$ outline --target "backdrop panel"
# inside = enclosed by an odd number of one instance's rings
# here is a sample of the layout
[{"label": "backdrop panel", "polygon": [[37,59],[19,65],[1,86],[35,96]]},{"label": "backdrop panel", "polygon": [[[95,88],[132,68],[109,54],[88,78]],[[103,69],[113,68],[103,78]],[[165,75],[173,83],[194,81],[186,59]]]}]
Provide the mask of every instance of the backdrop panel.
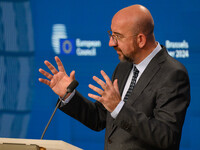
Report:
[{"label": "backdrop panel", "polygon": [[[4,0],[0,2],[0,103],[0,137],[18,137],[39,139],[57,102],[57,97],[48,86],[41,84],[37,79],[42,76],[38,71],[39,67],[48,70],[43,61],[48,60],[55,65],[54,57],[59,56],[63,63],[68,74],[74,69],[76,72],[76,78],[79,82],[78,89],[86,98],[88,93],[93,91],[88,88],[88,84],[97,84],[92,80],[92,76],[95,75],[101,78],[100,70],[103,70],[111,77],[114,70],[119,61],[116,53],[114,49],[108,46],[109,39],[107,32],[110,28],[112,17],[117,11],[127,6],[134,4],[141,4],[147,7],[154,17],[155,27],[155,36],[158,42],[168,48],[170,55],[177,59],[185,65],[189,73],[191,85],[191,103],[187,112],[186,119],[183,129],[180,150],[195,150],[200,149],[200,131],[199,127],[200,123],[200,103],[198,100],[199,82],[198,78],[200,75],[199,67],[200,50],[197,37],[200,36],[199,24],[200,4],[199,0],[175,0],[156,0],[148,1],[142,0],[128,1],[114,0],[116,1],[96,0],[98,1],[88,0],[83,1],[77,0],[61,0],[57,1],[53,0],[12,0]],[[93,131],[61,112],[57,111],[44,138],[65,141],[87,150],[102,150],[104,146],[104,137],[105,131],[97,132]]]}]

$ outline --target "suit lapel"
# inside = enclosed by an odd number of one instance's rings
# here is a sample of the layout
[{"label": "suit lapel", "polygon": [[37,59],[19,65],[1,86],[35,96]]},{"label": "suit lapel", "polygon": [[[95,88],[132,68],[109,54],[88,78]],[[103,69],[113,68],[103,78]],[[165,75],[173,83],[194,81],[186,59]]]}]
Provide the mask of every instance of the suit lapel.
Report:
[{"label": "suit lapel", "polygon": [[127,102],[132,104],[142,92],[152,79],[157,72],[158,72],[160,68],[161,67],[157,64],[152,67],[154,68],[148,67],[147,67],[143,73],[135,86],[133,91],[129,97],[127,101]]},{"label": "suit lapel", "polygon": [[138,97],[153,78],[159,70],[160,68],[160,64],[165,60],[167,55],[168,55],[166,50],[164,47],[150,62],[144,71],[134,88],[133,92],[132,93],[127,101],[129,103],[133,104],[137,98]]},{"label": "suit lapel", "polygon": [[121,96],[122,95],[126,82],[129,76],[130,72],[132,69],[133,68],[133,64],[132,63],[128,63],[126,67],[125,66],[121,72],[122,76],[119,78],[121,79],[119,83],[118,82],[119,86],[119,90]]}]

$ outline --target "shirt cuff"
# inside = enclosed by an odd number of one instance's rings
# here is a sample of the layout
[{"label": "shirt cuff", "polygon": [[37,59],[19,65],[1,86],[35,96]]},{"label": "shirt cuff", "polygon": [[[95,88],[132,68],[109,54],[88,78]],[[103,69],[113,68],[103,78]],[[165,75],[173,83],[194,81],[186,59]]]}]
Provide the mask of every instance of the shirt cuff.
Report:
[{"label": "shirt cuff", "polygon": [[125,102],[122,100],[120,102],[111,114],[111,116],[115,119],[119,113],[123,106]]},{"label": "shirt cuff", "polygon": [[61,107],[67,104],[68,102],[69,104],[69,102],[75,94],[75,90],[73,90],[73,92],[68,96],[70,97],[68,97],[64,100],[61,99],[61,97],[58,98],[61,100]]}]

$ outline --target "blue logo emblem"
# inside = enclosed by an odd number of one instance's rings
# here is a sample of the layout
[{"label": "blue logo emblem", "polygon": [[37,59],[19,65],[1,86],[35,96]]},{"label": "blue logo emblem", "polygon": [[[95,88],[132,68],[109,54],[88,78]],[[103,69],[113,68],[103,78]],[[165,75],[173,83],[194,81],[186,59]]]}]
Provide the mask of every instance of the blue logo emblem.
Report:
[{"label": "blue logo emblem", "polygon": [[60,48],[61,52],[60,50],[61,54],[63,54],[70,55],[75,54],[75,41],[72,39],[60,39]]}]

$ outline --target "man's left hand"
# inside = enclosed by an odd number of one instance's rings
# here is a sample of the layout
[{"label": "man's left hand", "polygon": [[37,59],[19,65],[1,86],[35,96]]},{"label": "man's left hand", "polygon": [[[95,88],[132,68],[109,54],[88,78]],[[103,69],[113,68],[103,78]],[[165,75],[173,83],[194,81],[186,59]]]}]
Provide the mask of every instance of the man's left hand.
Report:
[{"label": "man's left hand", "polygon": [[89,84],[89,88],[90,88],[94,91],[98,93],[100,96],[92,94],[89,93],[88,95],[89,97],[94,99],[102,103],[104,106],[110,113],[114,111],[114,110],[121,100],[121,98],[118,86],[117,80],[116,78],[112,84],[112,82],[105,72],[102,69],[101,74],[105,81],[105,82],[98,78],[99,77],[93,76],[93,80],[94,80],[103,88],[101,89],[91,84]]}]

